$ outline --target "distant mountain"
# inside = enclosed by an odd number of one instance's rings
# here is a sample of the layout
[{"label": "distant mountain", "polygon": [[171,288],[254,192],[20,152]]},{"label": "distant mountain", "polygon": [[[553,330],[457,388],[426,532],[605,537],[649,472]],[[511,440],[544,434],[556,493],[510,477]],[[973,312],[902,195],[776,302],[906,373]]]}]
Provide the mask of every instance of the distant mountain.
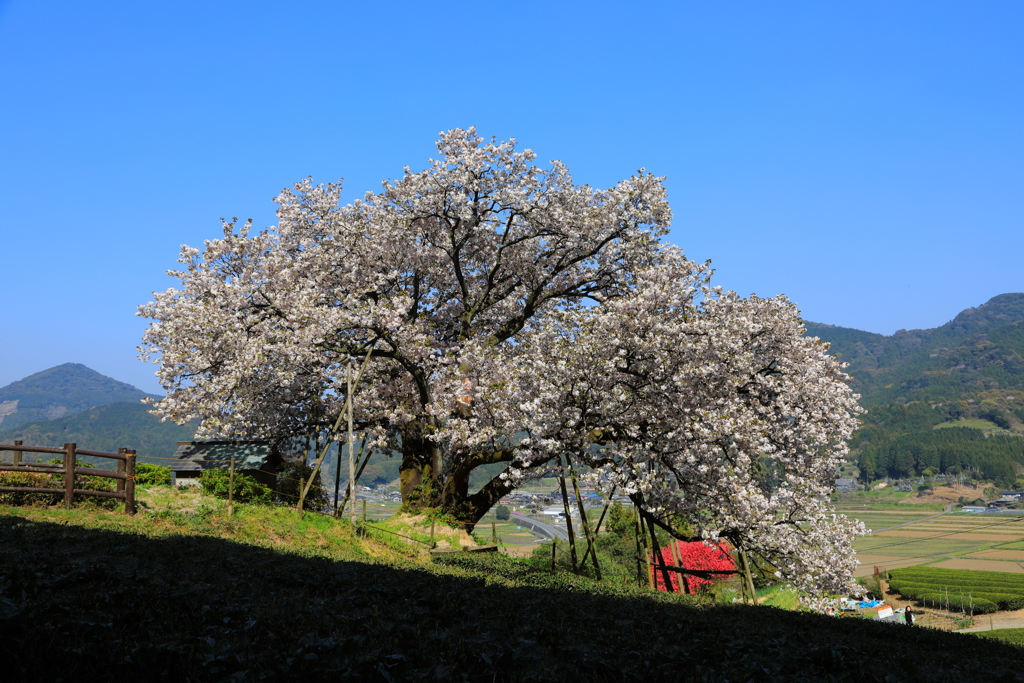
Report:
[{"label": "distant mountain", "polygon": [[808,333],[831,343],[831,352],[850,364],[848,371],[854,378],[853,388],[863,395],[862,405],[959,399],[963,394],[995,390],[1024,391],[1024,292],[998,295],[979,307],[967,309],[941,327],[925,330],[901,330],[891,336],[811,322],[806,323]]},{"label": "distant mountain", "polygon": [[95,407],[118,402],[138,402],[149,395],[133,386],[105,376],[81,364],[66,363],[35,374],[0,388],[0,429],[7,430],[26,423],[51,420],[77,414]]},{"label": "distant mountain", "polygon": [[901,330],[890,336],[807,321],[807,333],[830,343],[832,353],[848,363],[854,389],[862,395],[861,405],[869,410],[861,418],[864,423],[850,444],[863,478],[917,476],[929,468],[935,472],[973,471],[1004,486],[1024,485],[1017,474],[1024,471],[1024,361],[1024,292],[998,295],[979,307],[966,309],[945,325],[927,330]]},{"label": "distant mountain", "polygon": [[[136,450],[140,462],[152,461],[166,466],[166,462],[152,459],[169,458],[174,452],[178,441],[192,440],[196,428],[194,424],[181,426],[169,421],[164,422],[147,412],[148,406],[135,402],[117,402],[89,409],[74,415],[54,420],[30,423],[0,432],[0,443],[10,444],[19,439],[27,445],[59,447],[66,443],[75,443],[82,449],[110,452],[115,452],[122,447]],[[35,459],[34,455],[26,454],[26,458]]]}]

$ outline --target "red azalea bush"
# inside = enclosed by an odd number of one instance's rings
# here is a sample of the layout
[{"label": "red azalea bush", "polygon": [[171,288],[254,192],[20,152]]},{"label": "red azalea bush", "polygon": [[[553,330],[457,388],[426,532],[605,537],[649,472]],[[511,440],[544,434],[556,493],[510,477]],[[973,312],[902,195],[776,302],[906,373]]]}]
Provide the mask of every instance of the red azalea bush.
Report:
[{"label": "red azalea bush", "polygon": [[[725,542],[709,545],[699,541],[691,542],[674,541],[683,567],[687,569],[711,571],[735,571],[736,567],[731,554],[731,547]],[[658,590],[696,594],[701,588],[712,585],[718,579],[708,578],[668,571],[671,589],[665,587],[664,572],[651,568],[654,573],[655,585]],[[675,566],[671,543],[661,549],[661,562],[656,555],[652,555],[652,563]],[[728,574],[720,574],[719,579],[727,578]]]}]

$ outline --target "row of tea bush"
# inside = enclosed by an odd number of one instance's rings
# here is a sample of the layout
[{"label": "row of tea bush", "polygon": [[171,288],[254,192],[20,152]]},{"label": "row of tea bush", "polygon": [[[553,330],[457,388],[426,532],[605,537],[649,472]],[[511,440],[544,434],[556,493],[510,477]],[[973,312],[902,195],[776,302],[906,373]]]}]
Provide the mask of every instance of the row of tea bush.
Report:
[{"label": "row of tea bush", "polygon": [[924,567],[911,567],[889,571],[890,589],[899,593],[906,599],[918,601],[927,606],[978,614],[990,613],[999,610],[1016,610],[1024,608],[1024,575],[989,571]]}]

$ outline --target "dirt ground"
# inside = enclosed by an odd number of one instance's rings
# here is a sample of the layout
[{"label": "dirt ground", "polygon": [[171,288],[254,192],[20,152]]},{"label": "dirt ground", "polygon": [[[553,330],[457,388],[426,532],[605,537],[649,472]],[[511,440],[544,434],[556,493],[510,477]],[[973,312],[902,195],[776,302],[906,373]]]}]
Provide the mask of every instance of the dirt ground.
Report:
[{"label": "dirt ground", "polygon": [[893,569],[907,567],[917,565],[922,563],[922,558],[919,556],[909,556],[889,555],[865,553],[857,553],[857,558],[861,563],[853,572],[854,577],[866,576],[872,574],[875,566],[881,567],[887,569]]},{"label": "dirt ground", "polygon": [[900,505],[931,504],[944,504],[957,503],[961,496],[971,500],[983,497],[984,486],[958,485],[945,486],[941,485],[936,487],[933,491],[923,496],[911,496],[901,501]]},{"label": "dirt ground", "polygon": [[1003,559],[1019,561],[1024,561],[1024,551],[1016,550],[1010,550],[992,549],[978,552],[965,556],[968,558],[975,558],[982,559],[986,558],[997,559]]},{"label": "dirt ground", "polygon": [[501,549],[502,552],[514,557],[529,557],[538,546],[539,548],[539,544],[523,544],[525,545],[506,546]]},{"label": "dirt ground", "polygon": [[1008,573],[1024,573],[1024,567],[1015,562],[992,560],[953,559],[930,565],[939,568],[962,569],[1005,572]]},{"label": "dirt ground", "polygon": [[1010,612],[999,612],[989,615],[982,615],[975,618],[973,627],[962,629],[961,632],[972,632],[1011,628],[1024,628],[1024,609]]}]

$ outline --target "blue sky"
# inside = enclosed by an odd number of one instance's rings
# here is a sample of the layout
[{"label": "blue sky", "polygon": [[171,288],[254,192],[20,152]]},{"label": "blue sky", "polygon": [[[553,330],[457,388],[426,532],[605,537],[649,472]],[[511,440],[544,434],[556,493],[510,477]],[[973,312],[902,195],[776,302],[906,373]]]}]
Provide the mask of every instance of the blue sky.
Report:
[{"label": "blue sky", "polygon": [[1018,2],[729,2],[498,2],[492,3],[190,2],[163,3],[0,0],[0,200],[0,386],[62,362],[78,362],[149,391],[158,391],[152,368],[137,361],[135,349],[146,322],[134,316],[136,306],[173,284],[164,271],[174,266],[179,246],[220,236],[219,217],[254,218],[260,227],[274,224],[271,196],[306,175],[324,183],[344,177],[349,199],[427,161],[439,130],[475,125],[485,137],[514,138],[546,160],[562,159],[578,182],[607,187],[642,166],[666,179],[676,219],[670,238],[696,260],[713,259],[718,284],[744,294],[789,295],[807,319],[889,334],[900,328],[932,328],[1000,293],[1024,290],[1024,4]]}]

